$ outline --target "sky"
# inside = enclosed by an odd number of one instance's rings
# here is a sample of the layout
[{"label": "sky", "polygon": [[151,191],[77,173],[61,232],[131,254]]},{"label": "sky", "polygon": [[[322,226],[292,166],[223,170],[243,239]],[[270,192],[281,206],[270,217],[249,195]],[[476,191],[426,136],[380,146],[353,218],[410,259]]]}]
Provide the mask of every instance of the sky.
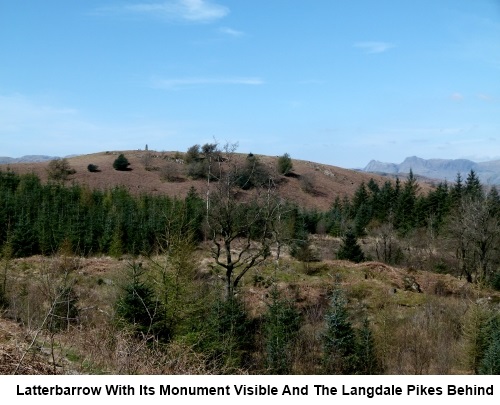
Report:
[{"label": "sky", "polygon": [[18,157],[31,154],[62,156],[114,150],[145,149],[161,151],[186,151],[191,145],[212,142],[238,144],[238,152],[271,155],[289,154],[293,158],[350,168],[362,168],[371,160],[399,163],[408,157],[484,160],[500,159],[500,0],[77,0],[0,0],[0,156]]}]

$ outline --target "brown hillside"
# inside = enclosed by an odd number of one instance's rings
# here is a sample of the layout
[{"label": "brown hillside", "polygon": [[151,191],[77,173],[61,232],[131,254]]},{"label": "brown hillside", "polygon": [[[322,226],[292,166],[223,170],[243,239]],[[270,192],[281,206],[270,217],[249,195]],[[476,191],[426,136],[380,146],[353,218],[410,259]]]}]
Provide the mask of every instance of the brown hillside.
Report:
[{"label": "brown hillside", "polygon": [[[193,185],[202,196],[206,189],[206,182],[202,180],[192,180],[182,173],[185,169],[185,165],[177,157],[182,154],[174,152],[136,151],[113,151],[84,155],[68,158],[70,166],[77,171],[66,180],[68,184],[72,182],[89,186],[90,188],[105,189],[117,186],[124,186],[133,193],[165,194],[170,196],[183,198]],[[286,177],[282,176],[279,188],[280,195],[304,207],[325,210],[329,208],[336,197],[352,196],[362,182],[366,183],[372,178],[381,185],[389,178],[374,174],[364,173],[323,164],[293,159],[293,175]],[[10,169],[19,174],[32,173],[37,175],[44,181],[48,180],[47,169],[50,162],[22,163],[0,165],[0,170]],[[113,162],[120,153],[124,153],[130,164],[130,171],[118,171],[113,168]],[[181,173],[175,181],[167,181],[162,179],[162,172],[167,165]],[[275,170],[277,162],[277,157],[264,156],[258,155],[259,160],[271,170]],[[93,174],[86,169],[89,164],[94,164],[98,166],[100,171]],[[429,190],[430,185],[422,183],[421,187],[423,191]],[[149,170],[146,170],[145,159],[149,153]],[[243,160],[246,155],[238,153],[237,158]]]}]

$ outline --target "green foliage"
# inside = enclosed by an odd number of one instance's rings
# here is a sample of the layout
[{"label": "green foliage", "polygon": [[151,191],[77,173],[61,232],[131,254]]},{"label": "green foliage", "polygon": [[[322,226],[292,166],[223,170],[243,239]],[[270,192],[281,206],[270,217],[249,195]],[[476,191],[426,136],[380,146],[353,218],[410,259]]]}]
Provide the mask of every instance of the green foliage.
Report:
[{"label": "green foliage", "polygon": [[152,336],[162,341],[167,341],[170,337],[170,331],[167,326],[165,320],[165,309],[162,304],[156,296],[153,288],[144,281],[144,270],[141,263],[131,263],[129,266],[129,281],[124,287],[121,295],[116,303],[116,313],[119,320],[131,326],[135,332],[137,337],[147,339]]},{"label": "green foliage", "polygon": [[2,267],[2,271],[0,283],[0,309],[6,308],[9,304],[7,292],[7,280],[8,274],[10,270],[12,257],[13,257],[13,251],[10,243],[5,243],[0,252],[0,266]]},{"label": "green foliage", "polygon": [[357,239],[353,231],[349,229],[344,236],[339,250],[337,254],[338,259],[343,260],[348,260],[357,263],[364,261],[365,257],[363,252],[357,241]]},{"label": "green foliage", "polygon": [[49,180],[60,181],[64,181],[68,179],[69,175],[76,173],[76,170],[71,168],[67,159],[63,157],[63,159],[50,160],[47,171]]},{"label": "green foliage", "polygon": [[373,335],[368,319],[366,317],[363,322],[362,327],[359,331],[356,348],[356,373],[364,375],[373,375],[382,373],[382,367],[377,357]]},{"label": "green foliage", "polygon": [[256,187],[265,186],[269,182],[270,174],[266,167],[264,166],[256,156],[250,153],[247,157],[245,161],[244,165],[235,172],[235,183],[242,189],[246,190],[251,189]]},{"label": "green foliage", "polygon": [[92,173],[99,172],[99,169],[97,165],[91,163],[87,166],[87,170]]},{"label": "green foliage", "polygon": [[200,159],[200,145],[196,144],[188,148],[184,159],[187,164],[190,164],[196,162]]},{"label": "green foliage", "polygon": [[263,322],[266,362],[267,371],[271,374],[278,374],[282,375],[290,373],[293,360],[293,345],[301,324],[301,315],[290,301],[282,299],[279,292],[275,286],[270,292],[271,301],[268,305],[266,314],[264,316],[264,324]]},{"label": "green foliage", "polygon": [[356,337],[355,332],[348,318],[347,303],[343,293],[337,285],[332,294],[328,311],[325,317],[326,330],[323,335],[323,369],[326,374],[353,374],[356,369]]},{"label": "green foliage", "polygon": [[208,177],[209,171],[209,165],[208,161],[204,160],[196,160],[188,164],[188,169],[187,173],[190,178],[194,180],[201,179],[205,179]]},{"label": "green foliage", "polygon": [[128,168],[130,164],[128,160],[124,155],[125,154],[121,154],[114,160],[113,165],[114,170],[123,171],[129,170]]},{"label": "green foliage", "polygon": [[500,375],[500,320],[497,315],[491,322],[488,329],[489,341],[487,344],[479,369],[479,374]]},{"label": "green foliage", "polygon": [[229,373],[250,367],[250,354],[254,346],[255,325],[248,317],[244,304],[236,297],[231,296],[225,299],[218,298],[214,303],[206,318],[202,328],[203,336],[197,348],[208,356],[208,362],[210,367],[225,373]]},{"label": "green foliage", "polygon": [[292,160],[289,154],[285,152],[285,154],[281,156],[278,158],[277,167],[279,173],[286,176],[290,174],[293,169],[293,165]]},{"label": "green foliage", "polygon": [[152,196],[148,195],[132,196],[125,188],[114,188],[106,191],[94,190],[75,185],[65,187],[57,183],[41,184],[39,178],[33,175],[19,175],[0,173],[0,241],[0,245],[10,243],[14,257],[22,257],[40,254],[52,254],[57,252],[63,241],[67,240],[72,247],[74,253],[86,255],[93,254],[111,254],[118,257],[124,254],[150,254],[156,249],[166,226],[184,215],[184,210],[188,210],[191,220],[183,222],[183,232],[194,232],[196,240],[202,240],[202,224],[205,213],[204,203],[198,196],[192,195],[188,196],[185,201],[164,196]]},{"label": "green foliage", "polygon": [[464,187],[464,195],[468,196],[473,199],[483,198],[483,192],[481,183],[474,170],[471,169],[467,177]]}]

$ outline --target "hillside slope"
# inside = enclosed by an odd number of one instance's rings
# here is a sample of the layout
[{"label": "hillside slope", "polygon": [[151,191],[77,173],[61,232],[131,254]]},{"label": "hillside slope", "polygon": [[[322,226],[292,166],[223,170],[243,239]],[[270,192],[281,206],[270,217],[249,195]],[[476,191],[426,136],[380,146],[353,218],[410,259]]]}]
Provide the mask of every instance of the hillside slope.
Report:
[{"label": "hillside slope", "polygon": [[[191,180],[185,175],[181,175],[174,181],[167,181],[162,178],[162,174],[166,167],[170,170],[181,172],[185,171],[185,164],[175,157],[180,155],[175,152],[133,151],[126,151],[122,152],[114,151],[71,157],[67,159],[71,167],[77,172],[70,176],[66,183],[76,183],[99,189],[111,188],[115,186],[124,186],[133,193],[165,194],[171,196],[183,198],[192,186],[202,195],[206,192],[206,180]],[[375,174],[370,174],[312,162],[293,159],[293,172],[291,176],[280,176],[279,194],[301,206],[323,210],[328,209],[336,197],[352,196],[362,182],[366,183],[372,178],[381,185],[388,178]],[[44,162],[18,163],[0,165],[0,170],[10,169],[17,173],[33,173],[37,175],[45,182],[48,178],[47,172],[49,161]],[[130,171],[118,171],[113,169],[113,163],[119,154],[123,152],[130,163]],[[258,159],[271,171],[275,170],[277,162],[277,157],[264,156],[258,155]],[[99,168],[100,172],[92,173],[87,170],[88,164],[96,164]],[[243,161],[247,155],[238,154],[237,158]]]}]

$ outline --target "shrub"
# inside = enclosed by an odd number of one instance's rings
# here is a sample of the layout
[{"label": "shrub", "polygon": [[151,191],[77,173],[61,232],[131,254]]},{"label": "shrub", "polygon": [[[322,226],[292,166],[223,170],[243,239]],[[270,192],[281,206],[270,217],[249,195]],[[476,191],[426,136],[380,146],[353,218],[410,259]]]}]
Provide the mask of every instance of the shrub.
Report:
[{"label": "shrub", "polygon": [[128,170],[128,167],[130,164],[124,154],[120,154],[117,159],[114,160],[113,167],[114,169],[120,171],[124,171]]},{"label": "shrub", "polygon": [[74,290],[72,285],[61,285],[56,290],[56,296],[53,300],[51,311],[48,318],[48,329],[52,332],[64,330],[68,328],[70,324],[75,324],[78,320],[79,310],[77,306],[77,302],[78,298]]},{"label": "shrub", "polygon": [[206,179],[208,176],[209,169],[208,164],[209,163],[203,160],[201,161],[195,161],[191,162],[188,166],[188,176],[192,179],[196,180],[197,179]]},{"label": "shrub", "polygon": [[247,157],[245,162],[243,166],[237,169],[235,176],[236,177],[235,182],[241,189],[247,190],[256,187],[264,186],[269,181],[270,175],[269,171],[267,169],[260,161],[256,156],[250,153]]},{"label": "shrub", "polygon": [[99,172],[99,169],[97,165],[93,164],[89,164],[87,167],[88,171],[92,173],[97,172]]},{"label": "shrub", "polygon": [[200,145],[196,144],[188,148],[188,149],[185,155],[185,162],[189,164],[195,162],[197,162],[200,158]]},{"label": "shrub", "polygon": [[59,181],[59,180],[63,181],[67,179],[69,175],[76,173],[76,170],[71,168],[67,159],[63,158],[64,159],[59,159],[51,160],[47,170],[49,179]]},{"label": "shrub", "polygon": [[285,154],[279,157],[278,160],[277,167],[278,165],[278,172],[286,176],[286,175],[290,174],[293,168],[293,164],[289,154],[285,152]]}]

